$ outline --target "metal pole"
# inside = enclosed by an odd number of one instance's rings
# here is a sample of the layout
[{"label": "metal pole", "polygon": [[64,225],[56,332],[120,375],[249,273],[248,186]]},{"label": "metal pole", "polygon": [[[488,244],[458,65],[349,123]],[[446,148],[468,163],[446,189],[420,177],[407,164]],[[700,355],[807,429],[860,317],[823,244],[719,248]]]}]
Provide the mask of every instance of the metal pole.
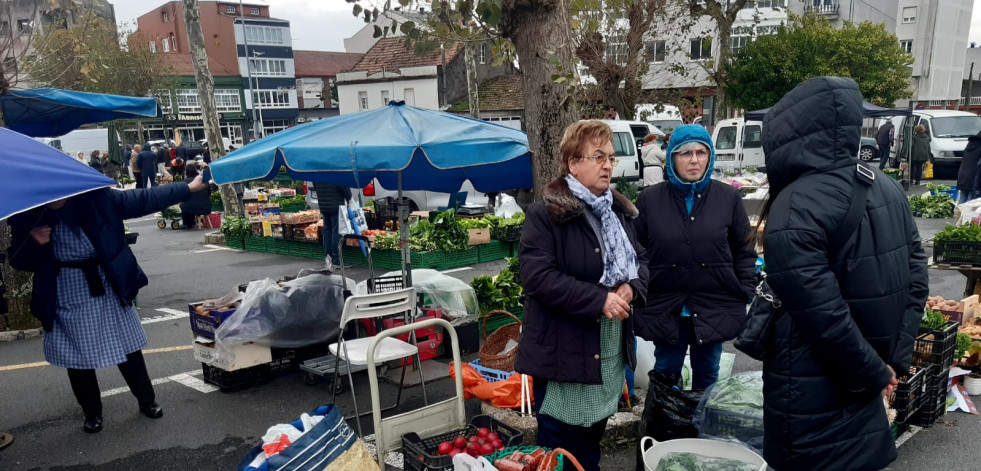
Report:
[{"label": "metal pole", "polygon": [[[245,20],[244,15],[244,9],[243,0],[239,0],[240,5],[239,12],[239,17],[242,23],[242,30],[244,46],[245,50],[246,66],[248,81],[250,96],[250,101],[252,102],[253,134],[257,139],[261,137],[261,117],[257,121],[256,112],[257,106],[256,99],[256,95],[252,86],[251,59],[247,37]],[[256,80],[258,87],[258,78]]]},{"label": "metal pole", "polygon": [[407,205],[403,206],[402,172],[398,171],[397,175],[398,199],[396,205],[396,209],[399,223],[400,243],[400,248],[403,261],[402,268],[404,282],[404,286],[408,287],[412,286],[411,271],[411,252],[409,242],[409,237],[407,223],[407,218],[405,213],[408,209]]}]

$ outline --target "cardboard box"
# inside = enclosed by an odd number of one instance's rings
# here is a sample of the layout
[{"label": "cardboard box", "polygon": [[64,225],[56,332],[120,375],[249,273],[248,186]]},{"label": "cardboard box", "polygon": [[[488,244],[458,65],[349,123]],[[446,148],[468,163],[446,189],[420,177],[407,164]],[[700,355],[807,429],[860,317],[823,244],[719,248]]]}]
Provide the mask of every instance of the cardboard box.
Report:
[{"label": "cardboard box", "polygon": [[469,236],[468,244],[469,246],[486,244],[490,243],[490,228],[480,228],[478,229],[467,229]]},{"label": "cardboard box", "polygon": [[236,309],[220,310],[208,310],[204,316],[197,312],[196,308],[202,305],[202,302],[188,304],[188,308],[190,315],[190,321],[192,332],[197,335],[210,339],[214,339],[214,333],[218,326],[225,320],[232,316],[236,311]]},{"label": "cardboard box", "polygon": [[196,341],[193,344],[194,359],[203,363],[227,371],[233,371],[272,362],[271,348],[253,343],[233,345],[218,344],[214,343],[207,344]]}]

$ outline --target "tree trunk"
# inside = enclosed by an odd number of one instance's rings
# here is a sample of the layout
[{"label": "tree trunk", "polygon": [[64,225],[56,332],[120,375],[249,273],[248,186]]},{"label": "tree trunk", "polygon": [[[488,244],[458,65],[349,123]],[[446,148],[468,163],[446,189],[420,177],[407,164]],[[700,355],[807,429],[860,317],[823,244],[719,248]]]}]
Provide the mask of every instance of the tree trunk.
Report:
[{"label": "tree trunk", "polygon": [[[214,79],[209,68],[204,36],[200,20],[200,9],[197,0],[182,0],[184,7],[184,17],[187,28],[188,42],[200,98],[205,131],[212,160],[216,160],[224,155],[224,149],[214,96]],[[240,218],[245,216],[244,210],[233,185],[220,185],[220,192],[226,215]]]},{"label": "tree trunk", "polygon": [[715,111],[714,122],[705,124],[713,125],[721,120],[728,118],[728,105],[726,99],[726,94],[728,71],[727,69],[730,56],[730,39],[732,27],[735,17],[731,19],[728,17],[717,22],[718,29],[719,53],[715,76],[716,86]]},{"label": "tree trunk", "polygon": [[465,46],[465,60],[467,84],[469,108],[470,116],[476,119],[480,119],[480,115],[479,92],[478,94],[479,85],[477,75],[475,59],[475,47],[474,43],[468,42]]},{"label": "tree trunk", "polygon": [[552,76],[565,76],[575,72],[575,47],[572,37],[570,9],[568,2],[563,0],[506,0],[501,24],[503,32],[513,43],[520,62],[525,110],[525,128],[528,134],[529,146],[533,153],[532,164],[535,199],[541,198],[544,186],[559,176],[561,159],[559,144],[565,128],[579,118],[576,103],[570,96],[569,79],[557,82]]}]

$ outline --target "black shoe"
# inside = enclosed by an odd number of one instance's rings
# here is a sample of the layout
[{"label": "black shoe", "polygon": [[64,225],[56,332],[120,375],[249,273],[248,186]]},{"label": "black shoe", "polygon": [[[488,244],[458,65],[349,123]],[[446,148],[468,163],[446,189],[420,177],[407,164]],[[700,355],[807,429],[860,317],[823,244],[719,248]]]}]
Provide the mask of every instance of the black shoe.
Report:
[{"label": "black shoe", "polygon": [[83,429],[86,433],[90,433],[92,434],[100,432],[103,428],[103,419],[101,415],[98,415],[90,418],[86,418],[83,424]]},{"label": "black shoe", "polygon": [[153,402],[145,406],[140,406],[140,410],[146,417],[151,418],[160,418],[163,414],[163,410],[161,406],[155,402]]}]

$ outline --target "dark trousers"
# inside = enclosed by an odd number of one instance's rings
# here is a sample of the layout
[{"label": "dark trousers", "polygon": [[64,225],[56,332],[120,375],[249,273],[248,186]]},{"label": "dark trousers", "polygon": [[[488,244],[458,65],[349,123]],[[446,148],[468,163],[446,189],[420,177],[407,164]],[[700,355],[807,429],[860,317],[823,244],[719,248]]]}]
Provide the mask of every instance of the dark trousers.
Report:
[{"label": "dark trousers", "polygon": [[182,211],[182,222],[185,230],[190,230],[195,229],[196,225],[196,215],[190,213],[186,211]]},{"label": "dark trousers", "polygon": [[142,174],[138,172],[134,172],[134,177],[136,185],[135,187],[138,188],[144,188],[144,179],[142,178]]},{"label": "dark trousers", "polygon": [[600,458],[600,442],[603,436],[608,419],[604,419],[588,427],[570,425],[550,416],[539,413],[539,409],[544,400],[548,382],[547,380],[533,379],[534,407],[536,414],[538,428],[537,433],[537,444],[542,447],[553,448],[561,447],[568,451],[576,458],[586,471],[598,471]]},{"label": "dark trousers", "polygon": [[[68,374],[73,392],[84,413],[86,418],[98,416],[102,414],[101,394],[95,370],[91,369],[68,369]],[[138,350],[127,355],[127,361],[117,365],[131,391],[141,407],[155,402],[155,394],[146,367],[142,352]]]},{"label": "dark trousers", "polygon": [[722,351],[722,342],[701,345],[694,341],[694,325],[691,317],[684,317],[679,320],[679,332],[678,341],[675,345],[655,343],[655,370],[665,376],[675,376],[681,373],[688,348],[691,347],[690,361],[692,370],[692,390],[704,390],[716,382]]},{"label": "dark trousers", "polygon": [[147,175],[143,175],[142,172],[138,178],[137,176],[138,184],[138,188],[148,188],[157,186],[156,175],[152,173]]},{"label": "dark trousers", "polygon": [[879,169],[882,170],[888,165],[890,157],[890,145],[879,145],[880,157]]},{"label": "dark trousers", "polygon": [[339,249],[338,245],[341,238],[339,234],[339,217],[337,209],[338,207],[334,206],[332,211],[321,211],[324,222],[323,233],[323,242],[325,249],[325,255],[330,256],[333,264],[339,264]]},{"label": "dark trousers", "polygon": [[911,176],[914,184],[919,184],[922,176],[923,168],[925,162],[921,161],[913,161],[911,164]]}]

